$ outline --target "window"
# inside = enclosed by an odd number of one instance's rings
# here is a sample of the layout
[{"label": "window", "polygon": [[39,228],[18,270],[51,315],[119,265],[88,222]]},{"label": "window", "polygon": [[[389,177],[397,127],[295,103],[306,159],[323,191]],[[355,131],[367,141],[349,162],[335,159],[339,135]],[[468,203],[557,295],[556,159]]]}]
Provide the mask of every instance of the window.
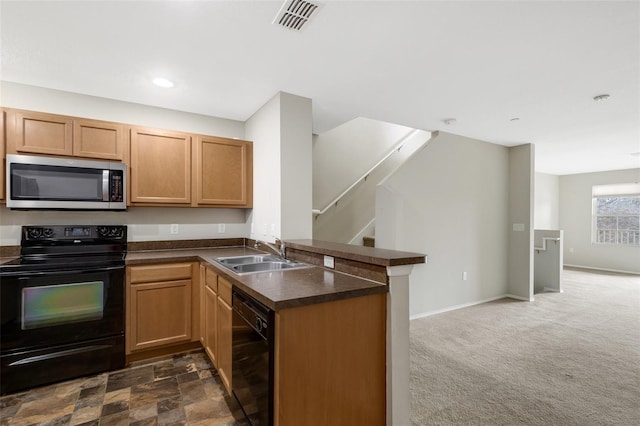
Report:
[{"label": "window", "polygon": [[593,227],[592,240],[594,244],[602,244],[640,246],[640,184],[623,184],[621,185],[602,185],[593,187]]}]

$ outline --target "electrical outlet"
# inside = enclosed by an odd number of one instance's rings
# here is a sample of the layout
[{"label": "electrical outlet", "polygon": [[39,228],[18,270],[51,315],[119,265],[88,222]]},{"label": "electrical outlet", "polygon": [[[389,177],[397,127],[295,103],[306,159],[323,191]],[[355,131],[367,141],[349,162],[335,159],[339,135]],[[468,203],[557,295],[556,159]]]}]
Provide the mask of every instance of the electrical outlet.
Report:
[{"label": "electrical outlet", "polygon": [[218,224],[218,233],[223,234],[225,233],[225,224]]},{"label": "electrical outlet", "polygon": [[324,266],[328,268],[334,269],[334,257],[325,255],[324,258]]},{"label": "electrical outlet", "polygon": [[179,225],[177,224],[171,224],[170,227],[170,233],[173,234],[178,234],[179,232]]}]

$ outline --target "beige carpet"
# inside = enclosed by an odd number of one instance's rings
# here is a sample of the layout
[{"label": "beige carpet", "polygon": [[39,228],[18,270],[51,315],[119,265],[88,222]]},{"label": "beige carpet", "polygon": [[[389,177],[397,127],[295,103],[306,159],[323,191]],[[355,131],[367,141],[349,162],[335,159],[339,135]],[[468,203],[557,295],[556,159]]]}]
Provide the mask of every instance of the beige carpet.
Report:
[{"label": "beige carpet", "polygon": [[411,420],[414,425],[640,425],[640,276],[596,272],[574,269],[564,269],[564,293],[537,293],[533,303],[505,299],[411,321],[411,364],[410,368]]}]

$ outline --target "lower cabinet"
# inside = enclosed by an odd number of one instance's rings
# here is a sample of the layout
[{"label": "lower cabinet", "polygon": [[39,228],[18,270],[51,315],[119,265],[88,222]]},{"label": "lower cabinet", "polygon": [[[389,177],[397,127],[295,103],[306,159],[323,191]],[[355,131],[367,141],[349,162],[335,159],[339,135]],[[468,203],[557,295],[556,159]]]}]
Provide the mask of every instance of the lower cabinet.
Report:
[{"label": "lower cabinet", "polygon": [[217,320],[218,328],[218,350],[217,359],[218,363],[217,367],[219,375],[228,392],[231,394],[232,384],[231,380],[232,374],[232,317],[231,284],[225,279],[219,276],[218,283],[218,316]]},{"label": "lower cabinet", "polygon": [[227,390],[231,395],[232,339],[232,311],[231,304],[232,284],[225,278],[217,275],[212,268],[204,267],[204,281],[203,292],[204,308],[202,314],[203,320],[203,346],[208,356],[216,368],[221,379]]},{"label": "lower cabinet", "polygon": [[187,262],[132,266],[127,267],[126,350],[128,355],[134,352],[170,346],[199,340],[199,331],[200,325],[198,321],[198,286],[197,263]]},{"label": "lower cabinet", "polygon": [[204,297],[204,340],[203,345],[206,352],[214,366],[218,367],[217,354],[217,342],[218,314],[217,275],[210,268],[206,268],[205,276]]}]

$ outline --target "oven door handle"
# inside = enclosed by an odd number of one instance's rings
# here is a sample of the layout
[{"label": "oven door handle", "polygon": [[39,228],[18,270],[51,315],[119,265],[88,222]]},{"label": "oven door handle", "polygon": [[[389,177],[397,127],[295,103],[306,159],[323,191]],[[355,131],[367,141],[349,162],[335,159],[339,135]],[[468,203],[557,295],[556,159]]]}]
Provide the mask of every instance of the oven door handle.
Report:
[{"label": "oven door handle", "polygon": [[22,280],[30,278],[34,276],[47,276],[58,275],[79,274],[101,272],[115,271],[124,269],[124,266],[112,266],[108,267],[102,267],[87,269],[60,270],[42,271],[41,272],[35,271],[24,272],[20,275],[26,275],[18,278]]}]

